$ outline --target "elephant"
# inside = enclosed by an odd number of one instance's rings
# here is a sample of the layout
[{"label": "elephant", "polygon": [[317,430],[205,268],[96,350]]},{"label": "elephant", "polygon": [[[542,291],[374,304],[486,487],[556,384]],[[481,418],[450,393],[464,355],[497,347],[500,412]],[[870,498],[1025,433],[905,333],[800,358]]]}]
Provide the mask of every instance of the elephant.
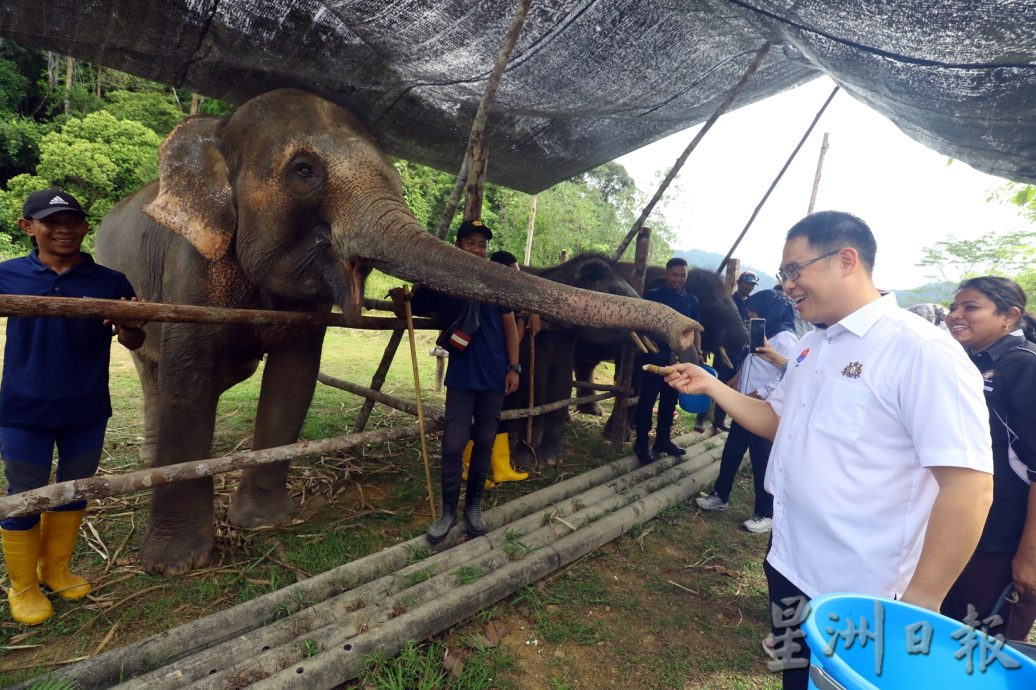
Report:
[{"label": "elephant", "polygon": [[[702,332],[702,351],[719,354],[721,349],[735,359],[748,344],[748,332],[722,278],[713,271],[693,267],[689,270],[685,289],[698,298],[700,305],[699,320],[704,328]],[[604,348],[593,342],[580,342],[576,350],[574,371],[577,380],[590,380],[597,365],[602,361],[616,358],[619,350]],[[645,278],[645,290],[657,287],[664,278],[664,266],[647,266]],[[577,411],[589,414],[602,415],[603,411],[598,403],[577,406]],[[617,268],[628,281],[632,276],[634,265],[628,262],[619,262]],[[681,356],[681,361],[695,361],[691,352]]]},{"label": "elephant", "polygon": [[[533,386],[535,404],[540,405],[570,398],[572,394],[571,382],[576,348],[584,345],[613,351],[629,340],[628,330],[584,327],[568,328],[543,320],[544,327],[535,337],[535,347],[531,347],[532,335],[526,336],[521,343],[520,353],[522,370],[518,394],[505,399],[505,409],[524,408],[528,403],[529,385]],[[522,270],[558,283],[602,293],[637,298],[637,293],[617,271],[615,262],[600,254],[584,253],[554,267],[527,267]],[[528,420],[520,419],[508,423],[513,462],[517,467],[528,468],[537,463],[552,465],[559,461],[561,438],[569,420],[569,409],[565,408],[532,418],[532,437],[531,446],[518,442],[527,438]],[[531,367],[531,349],[535,349],[535,366]]]},{"label": "elephant", "polygon": [[[280,89],[256,96],[223,118],[199,117],[184,119],[168,136],[159,149],[159,178],[118,203],[101,222],[95,246],[100,261],[126,274],[142,300],[205,306],[327,312],[337,303],[348,315],[360,311],[363,272],[371,267],[454,295],[533,310],[565,323],[631,328],[660,332],[673,342],[687,342],[699,325],[665,308],[647,309],[638,301],[579,290],[520,273],[460,251],[433,236],[417,222],[405,204],[399,175],[357,117],[318,95],[295,89]],[[254,450],[295,443],[314,391],[324,332],[323,327],[222,325],[154,322],[147,325],[147,343],[133,355],[144,394],[145,440],[142,454],[161,466],[209,457],[213,437],[217,400],[223,391],[254,373],[262,356],[266,358],[252,443]],[[145,571],[175,576],[207,562],[214,542],[213,479],[201,478],[155,488],[150,520],[139,552]],[[230,523],[248,528],[281,524],[295,509],[286,487],[288,461],[244,470],[229,510]]]}]

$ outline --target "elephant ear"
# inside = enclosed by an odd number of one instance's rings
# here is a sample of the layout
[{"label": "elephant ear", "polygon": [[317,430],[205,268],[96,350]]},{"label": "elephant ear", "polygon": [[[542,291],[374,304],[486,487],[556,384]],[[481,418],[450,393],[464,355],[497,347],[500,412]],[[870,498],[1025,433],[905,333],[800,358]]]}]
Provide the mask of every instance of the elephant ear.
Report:
[{"label": "elephant ear", "polygon": [[144,207],[144,212],[158,223],[180,234],[208,260],[218,260],[227,253],[235,232],[237,217],[226,162],[220,149],[218,135],[220,120],[209,118],[191,118],[180,123],[162,143],[159,153],[159,192],[155,199]]}]

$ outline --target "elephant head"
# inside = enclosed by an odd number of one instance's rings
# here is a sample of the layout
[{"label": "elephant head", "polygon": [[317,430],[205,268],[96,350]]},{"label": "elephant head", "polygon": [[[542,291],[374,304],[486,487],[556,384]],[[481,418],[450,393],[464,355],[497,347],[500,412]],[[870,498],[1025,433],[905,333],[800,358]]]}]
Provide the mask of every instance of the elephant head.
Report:
[{"label": "elephant head", "polygon": [[404,202],[399,175],[358,120],[339,106],[308,92],[284,88],[254,98],[225,119],[193,118],[181,123],[162,144],[159,194],[143,210],[156,221],[180,234],[208,261],[233,260],[252,284],[287,300],[337,302],[348,314],[358,311],[363,270],[373,267],[451,294],[532,310],[566,324],[646,330],[660,334],[677,347],[688,343],[697,324],[658,304],[572,288],[514,271],[467,254],[433,237],[412,217]]}]

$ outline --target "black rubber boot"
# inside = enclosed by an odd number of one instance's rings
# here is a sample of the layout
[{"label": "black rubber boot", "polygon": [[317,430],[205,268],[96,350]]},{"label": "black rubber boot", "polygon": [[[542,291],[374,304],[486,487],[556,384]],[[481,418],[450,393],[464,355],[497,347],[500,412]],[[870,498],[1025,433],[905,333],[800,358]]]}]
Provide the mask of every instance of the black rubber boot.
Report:
[{"label": "black rubber boot", "polygon": [[686,450],[676,445],[669,439],[655,443],[653,447],[654,454],[667,454],[674,457],[680,457],[686,455]]},{"label": "black rubber boot", "polygon": [[450,478],[443,478],[441,487],[442,493],[442,510],[440,516],[426,531],[426,539],[432,544],[437,544],[444,540],[458,520],[457,511],[460,489],[460,475]]},{"label": "black rubber boot", "polygon": [[649,452],[646,440],[641,442],[641,438],[638,438],[633,447],[636,456],[641,465],[645,465],[649,464],[655,460],[653,454]]},{"label": "black rubber boot", "polygon": [[482,514],[481,501],[484,490],[484,481],[474,482],[469,479],[466,489],[464,516],[468,537],[482,536],[488,532],[488,527]]}]

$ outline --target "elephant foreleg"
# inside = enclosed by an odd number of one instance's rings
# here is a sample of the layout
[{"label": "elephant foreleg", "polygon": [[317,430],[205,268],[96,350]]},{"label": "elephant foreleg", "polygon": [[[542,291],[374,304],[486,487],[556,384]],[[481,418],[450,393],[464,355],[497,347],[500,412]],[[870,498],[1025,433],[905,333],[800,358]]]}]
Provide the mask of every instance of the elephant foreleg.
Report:
[{"label": "elephant foreleg", "polygon": [[[323,333],[322,329],[317,336],[309,336],[293,348],[271,352],[267,359],[263,376],[252,448],[256,450],[290,444],[296,442],[313,396],[319,365]],[[233,524],[249,528],[278,525],[288,519],[294,510],[294,504],[287,490],[288,461],[247,469],[243,472],[238,489],[231,502],[228,519]]]},{"label": "elephant foreleg", "polygon": [[156,457],[159,416],[158,365],[134,353],[133,360],[141,385],[143,396],[144,425],[143,432],[143,441],[139,449],[139,455],[142,465],[149,467],[154,466]]}]

